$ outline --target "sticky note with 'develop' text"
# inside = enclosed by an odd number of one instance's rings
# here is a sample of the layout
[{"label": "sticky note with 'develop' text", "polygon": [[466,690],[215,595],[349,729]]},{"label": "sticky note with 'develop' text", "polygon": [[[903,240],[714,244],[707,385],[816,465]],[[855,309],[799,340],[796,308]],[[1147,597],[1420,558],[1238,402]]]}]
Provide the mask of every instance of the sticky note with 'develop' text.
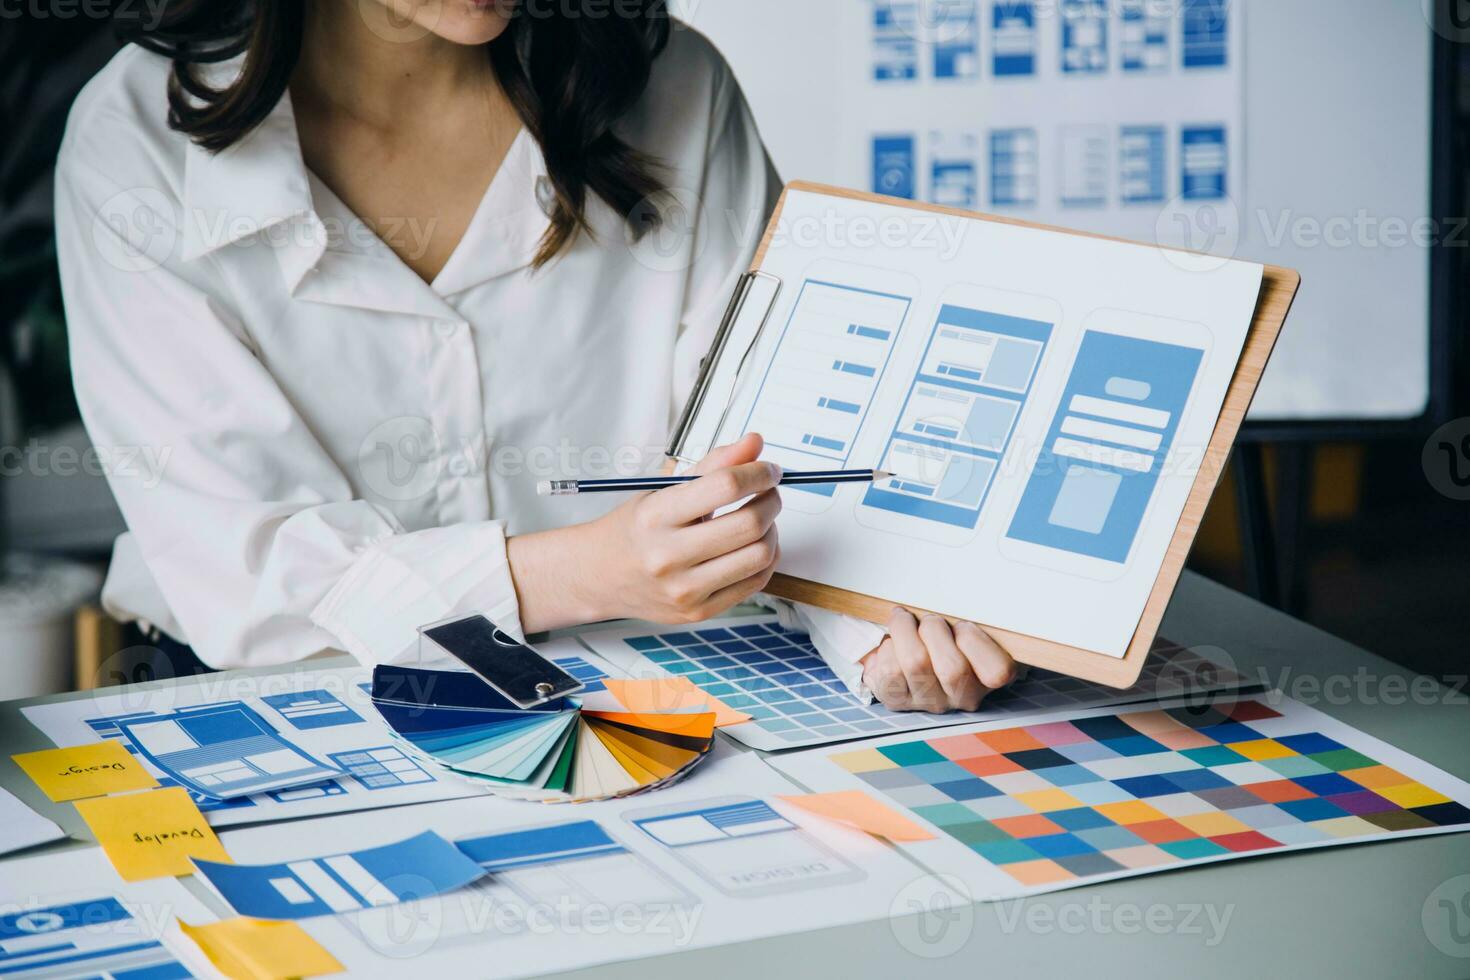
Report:
[{"label": "sticky note with 'develop' text", "polygon": [[191,857],[230,863],[230,857],[187,792],[178,786],[150,791],[78,801],[75,805],[120,876],[129,882],[160,877],[190,875],[194,870]]}]

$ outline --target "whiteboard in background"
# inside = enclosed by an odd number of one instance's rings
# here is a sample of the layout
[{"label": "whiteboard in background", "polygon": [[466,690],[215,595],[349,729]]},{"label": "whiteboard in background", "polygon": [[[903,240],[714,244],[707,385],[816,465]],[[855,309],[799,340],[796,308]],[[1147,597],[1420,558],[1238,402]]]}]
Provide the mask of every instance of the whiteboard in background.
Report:
[{"label": "whiteboard in background", "polygon": [[[1301,271],[1304,285],[1252,409],[1252,420],[1407,419],[1424,413],[1429,399],[1429,251],[1420,235],[1453,233],[1454,228],[1429,229],[1432,34],[1417,0],[1228,0],[1228,22],[1244,65],[1240,112],[1245,132],[1230,143],[1229,185],[1236,257],[1288,266]],[[782,175],[874,190],[874,137],[893,131],[916,134],[915,194],[943,198],[954,188],[932,179],[932,156],[977,151],[984,167],[992,124],[1015,118],[1005,79],[994,76],[994,0],[980,0],[977,66],[950,62],[936,79],[934,44],[920,43],[914,80],[875,81],[874,0],[681,0],[674,8],[721,47],[735,69]],[[1041,189],[1035,207],[1014,209],[993,206],[988,174],[981,170],[977,208],[1147,240],[1168,239],[1181,187],[1177,125],[1170,131],[1169,203],[1143,208],[1113,207],[1120,195],[1118,143],[1109,146],[1110,204],[1099,209],[1056,209],[1057,186]],[[1119,27],[1126,0],[1106,0],[1111,28],[1108,71],[1071,78],[1078,94],[1025,103],[1037,132],[1056,134],[1089,106],[1088,84],[1108,87],[1110,129],[1132,112],[1142,119],[1160,115],[1159,92],[1146,78],[1119,79]],[[1064,0],[1035,0],[1040,73],[1059,70]],[[1216,92],[1198,113],[1200,120],[1226,117],[1228,93]],[[1060,163],[1042,158],[1040,179],[1061,183]],[[1170,34],[1176,66],[1181,28],[1176,19]],[[977,146],[954,145],[967,130],[976,134]]]}]

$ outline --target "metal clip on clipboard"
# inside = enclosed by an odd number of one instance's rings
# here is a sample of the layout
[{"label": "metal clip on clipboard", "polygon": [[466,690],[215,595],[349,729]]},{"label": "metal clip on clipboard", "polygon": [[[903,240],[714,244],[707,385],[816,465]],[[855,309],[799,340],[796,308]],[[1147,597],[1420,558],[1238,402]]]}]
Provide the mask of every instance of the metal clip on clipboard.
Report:
[{"label": "metal clip on clipboard", "polygon": [[746,273],[740,277],[709,351],[701,361],[696,383],[675,427],[667,452],[669,457],[682,462],[693,462],[687,452],[687,442],[715,382],[719,367],[735,328],[747,314],[760,318],[736,366],[720,417],[711,434],[713,439],[722,432],[731,410],[747,363],[763,333],[782,286],[781,278],[759,271]]}]

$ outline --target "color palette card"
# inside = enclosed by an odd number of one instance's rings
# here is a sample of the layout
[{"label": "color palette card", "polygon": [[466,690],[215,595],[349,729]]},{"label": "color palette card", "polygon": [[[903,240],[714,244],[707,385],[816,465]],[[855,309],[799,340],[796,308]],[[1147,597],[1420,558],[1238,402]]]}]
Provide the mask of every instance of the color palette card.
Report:
[{"label": "color palette card", "polygon": [[[587,801],[645,792],[680,778],[703,759],[713,744],[717,715],[700,700],[671,707],[691,707],[695,711],[594,710],[571,698],[528,709],[518,708],[471,673],[379,665],[374,671],[373,702],[386,724],[414,756],[472,781],[499,795],[550,802]],[[641,688],[656,683],[633,681],[622,688],[632,705],[648,708],[660,702],[659,692]],[[596,696],[605,707],[626,708],[606,691]]]},{"label": "color palette card", "polygon": [[960,877],[978,900],[1007,898],[1249,855],[1470,830],[1470,785],[1399,750],[1277,693],[1205,709],[1179,700],[1154,707],[1080,712],[1019,727],[995,722],[936,735],[889,737],[852,748],[815,750],[767,760],[815,792],[863,788],[894,803],[936,833],[936,839],[899,845],[923,865]]},{"label": "color palette card", "polygon": [[1134,687],[1120,691],[1036,668],[1011,686],[990,696],[978,712],[941,715],[893,712],[878,703],[864,704],[850,692],[818,654],[807,634],[782,628],[774,615],[727,618],[684,629],[650,633],[646,627],[625,627],[580,634],[584,645],[632,677],[673,676],[683,678],[730,709],[750,715],[750,721],[721,729],[753,749],[780,750],[960,724],[1247,687],[1246,680],[1201,652],[1159,643]]}]

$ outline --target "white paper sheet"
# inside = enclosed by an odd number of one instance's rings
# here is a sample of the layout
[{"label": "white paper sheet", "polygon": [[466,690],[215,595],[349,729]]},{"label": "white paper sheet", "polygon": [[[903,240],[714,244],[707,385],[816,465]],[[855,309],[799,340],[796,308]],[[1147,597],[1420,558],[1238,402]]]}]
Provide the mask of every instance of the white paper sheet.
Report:
[{"label": "white paper sheet", "polygon": [[[482,883],[449,895],[343,916],[308,919],[301,924],[355,976],[398,975],[409,963],[417,974],[445,976],[483,974],[490,963],[497,978],[541,974],[889,916],[894,896],[923,873],[886,844],[771,800],[794,789],[757,758],[722,746],[688,780],[667,790],[623,800],[561,807],[492,799],[465,800],[397,810],[389,821],[380,814],[359,814],[276,827],[232,831],[221,836],[237,862],[282,861],[376,845],[429,828],[454,841],[520,830],[594,821],[607,837],[594,855],[587,847],[561,861],[542,861],[493,873]],[[652,822],[653,834],[632,821]]]},{"label": "white paper sheet", "polygon": [[[720,441],[754,430],[767,437],[767,457],[793,470],[877,466],[899,475],[879,484],[783,490],[782,572],[1117,657],[1126,651],[1199,468],[1255,309],[1263,272],[1260,265],[1190,257],[1180,253],[791,191],[762,270],[783,280],[778,298],[733,397]],[[730,391],[712,392],[704,414],[722,409]],[[730,342],[740,352],[752,339],[748,332]]]},{"label": "white paper sheet", "polygon": [[[1006,899],[1244,856],[1264,856],[1312,848],[1470,830],[1470,784],[1276,692],[1242,699],[1268,707],[1275,715],[1242,722],[1251,732],[1216,730],[1209,746],[1167,752],[1131,746],[1118,753],[1107,750],[1107,740],[1058,729],[1069,720],[1106,718],[1119,713],[1190,707],[1187,701],[1054,715],[1044,720],[1034,747],[1071,766],[1047,769],[1033,757],[1011,765],[1006,754],[1033,748],[1023,736],[977,751],[970,736],[1010,728],[1014,723],[992,723],[931,733],[927,749],[924,736],[898,736],[851,747],[833,747],[771,757],[769,763],[815,793],[863,788],[933,829],[936,839],[899,845],[928,868],[959,878],[976,900]],[[884,756],[878,748],[905,746],[893,756]],[[1441,810],[1427,820],[1415,806]],[[1401,776],[1421,785],[1404,787]]]},{"label": "white paper sheet", "polygon": [[[162,690],[142,692],[126,688],[98,692],[85,698],[23,708],[23,714],[59,747],[122,737],[114,720],[120,716],[139,716],[184,708],[239,701],[305,751],[344,770],[348,774],[317,784],[221,802],[195,798],[212,826],[230,826],[481,795],[482,788],[420,765],[403,753],[373,707],[368,692],[372,673],[362,667],[257,676],[211,674]],[[611,669],[571,639],[540,645],[540,651],[573,673],[593,683]],[[158,776],[145,759],[139,760]]]},{"label": "white paper sheet", "polygon": [[32,810],[7,790],[0,788],[0,854],[5,854],[63,838],[65,835],[56,824]]},{"label": "white paper sheet", "polygon": [[[220,976],[192,945],[178,937],[177,919],[196,925],[213,922],[217,918],[176,879],[164,878],[132,883],[121,883],[99,847],[8,861],[0,865],[0,929],[7,975],[36,976],[112,976],[153,967],[168,975],[167,964],[178,963],[197,977]],[[47,965],[60,958],[65,961],[48,970]],[[73,949],[56,949],[68,943]]]}]

